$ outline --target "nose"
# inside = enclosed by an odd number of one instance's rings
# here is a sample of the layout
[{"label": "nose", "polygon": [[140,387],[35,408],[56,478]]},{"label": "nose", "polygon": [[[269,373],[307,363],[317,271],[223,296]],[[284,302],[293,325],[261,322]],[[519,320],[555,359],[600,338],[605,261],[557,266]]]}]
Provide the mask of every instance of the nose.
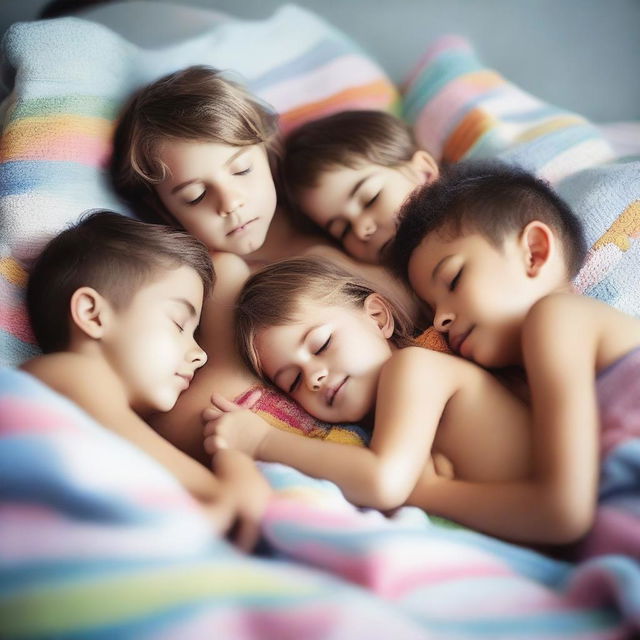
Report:
[{"label": "nose", "polygon": [[205,351],[194,341],[191,349],[188,355],[188,360],[195,365],[195,370],[201,367],[207,362],[207,355]]},{"label": "nose", "polygon": [[445,310],[436,309],[434,320],[434,326],[438,331],[443,332],[448,332],[455,318],[453,312]]},{"label": "nose", "polygon": [[305,376],[305,381],[308,389],[312,391],[319,391],[327,377],[327,370],[323,367],[314,366],[316,367],[308,367],[304,374]]},{"label": "nose", "polygon": [[221,189],[218,195],[217,210],[219,215],[224,218],[243,206],[244,202],[244,199],[241,193],[235,189],[227,186],[223,189]]},{"label": "nose", "polygon": [[356,220],[352,222],[352,227],[356,236],[361,240],[364,241],[368,240],[377,230],[377,226],[375,220],[369,215],[360,215]]}]

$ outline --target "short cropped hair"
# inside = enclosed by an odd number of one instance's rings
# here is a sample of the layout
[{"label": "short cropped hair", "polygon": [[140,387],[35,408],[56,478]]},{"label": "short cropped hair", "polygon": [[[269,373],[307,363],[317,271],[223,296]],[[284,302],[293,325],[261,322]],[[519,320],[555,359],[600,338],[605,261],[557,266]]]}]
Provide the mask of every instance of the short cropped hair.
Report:
[{"label": "short cropped hair", "polygon": [[184,140],[214,142],[238,147],[265,143],[269,152],[276,143],[278,128],[278,116],[272,109],[237,83],[231,80],[220,71],[206,66],[192,66],[163,77],[139,90],[130,100],[123,110],[116,128],[111,166],[111,179],[115,190],[140,216],[151,221],[163,220],[179,226],[164,206],[153,187],[165,178],[167,168],[157,157],[158,144],[168,140]]},{"label": "short cropped hair", "polygon": [[568,277],[574,277],[583,263],[587,248],[580,220],[548,183],[519,167],[496,161],[467,161],[448,167],[436,181],[415,191],[402,207],[399,218],[399,226],[395,237],[388,249],[385,260],[390,268],[404,281],[408,281],[408,265],[414,251],[427,235],[436,232],[447,238],[453,238],[474,232],[480,233],[496,247],[500,247],[507,235],[520,233],[528,223],[537,220],[547,224],[560,242]]},{"label": "short cropped hair", "polygon": [[205,294],[209,293],[214,283],[215,276],[211,259],[203,243],[186,233],[166,226],[140,222],[112,212],[100,210],[89,214],[74,226],[63,231],[48,243],[33,265],[27,285],[27,306],[34,334],[44,354],[68,349],[70,334],[69,304],[73,293],[82,286],[93,287],[117,309],[124,309],[141,287],[155,278],[160,270],[174,269],[184,265],[193,268],[202,280]]},{"label": "short cropped hair", "polygon": [[[340,305],[357,308],[362,307],[366,298],[376,291],[370,283],[324,258],[313,256],[307,256],[282,260],[271,264],[251,276],[244,285],[236,304],[235,314],[236,342],[239,353],[249,368],[265,381],[270,382],[265,376],[255,345],[255,339],[258,332],[267,328],[294,323],[304,311],[304,301],[314,301],[329,305]],[[394,319],[394,330],[391,340],[399,347],[410,345],[411,322],[403,312],[388,302]]]},{"label": "short cropped hair", "polygon": [[292,132],[284,141],[281,169],[281,177],[289,204],[297,209],[297,196],[302,189],[316,186],[321,176],[329,170],[341,167],[355,168],[362,161],[386,167],[397,167],[410,160],[418,148],[408,126],[398,118],[384,111],[352,110],[340,112],[308,122]]}]

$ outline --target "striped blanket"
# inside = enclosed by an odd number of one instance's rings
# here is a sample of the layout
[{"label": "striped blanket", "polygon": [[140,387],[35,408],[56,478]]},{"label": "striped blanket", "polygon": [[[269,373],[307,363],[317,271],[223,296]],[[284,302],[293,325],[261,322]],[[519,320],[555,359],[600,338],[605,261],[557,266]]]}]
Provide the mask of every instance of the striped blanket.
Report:
[{"label": "striped blanket", "polygon": [[524,638],[609,639],[630,637],[633,624],[640,628],[640,589],[630,581],[627,561],[621,557],[602,557],[578,568],[464,529],[450,529],[429,521],[417,509],[405,507],[390,518],[351,507],[332,483],[310,479],[285,466],[263,464],[262,469],[277,491],[264,519],[262,557],[241,555],[223,540],[216,539],[194,501],[159,464],[111,432],[102,428],[74,405],[20,370],[1,368],[0,383],[0,636],[4,638],[196,638],[209,637],[241,639],[385,638],[422,639]]},{"label": "striped blanket", "polygon": [[598,127],[581,116],[551,105],[524,91],[484,65],[466,40],[456,36],[446,36],[432,45],[409,77],[404,88],[404,117],[413,124],[418,142],[440,161],[455,162],[465,159],[496,157],[522,166],[550,182],[581,219],[590,249],[586,262],[575,280],[575,285],[579,291],[607,302],[632,315],[640,316],[640,241],[640,157],[618,158]]}]

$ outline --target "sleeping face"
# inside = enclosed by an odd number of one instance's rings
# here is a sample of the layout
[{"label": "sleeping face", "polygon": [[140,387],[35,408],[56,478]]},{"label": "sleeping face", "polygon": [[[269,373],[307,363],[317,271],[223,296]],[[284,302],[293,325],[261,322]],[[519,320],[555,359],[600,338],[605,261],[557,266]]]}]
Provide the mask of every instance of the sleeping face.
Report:
[{"label": "sleeping face", "polygon": [[520,336],[524,319],[532,305],[540,296],[536,282],[540,279],[531,274],[531,265],[526,249],[516,237],[506,239],[501,247],[496,247],[480,234],[471,233],[452,239],[446,239],[435,233],[430,233],[415,250],[409,262],[408,274],[412,288],[433,310],[435,328],[446,334],[450,345],[454,351],[484,367],[500,367],[519,364],[521,360]]},{"label": "sleeping face", "polygon": [[334,423],[360,422],[374,409],[379,377],[382,367],[392,354],[392,346],[388,339],[388,330],[380,327],[377,314],[377,300],[371,300],[374,304],[364,308],[328,305],[312,300],[305,300],[297,319],[291,324],[269,327],[258,332],[254,343],[264,372],[271,381],[297,401],[308,413],[324,421]]},{"label": "sleeping face", "polygon": [[182,140],[173,140],[162,143],[158,150],[158,159],[167,167],[167,177],[155,188],[165,207],[187,231],[199,239],[212,251],[224,251],[241,255],[247,255],[260,248],[263,244],[276,208],[276,193],[266,151],[263,145],[251,145],[236,147],[220,143]]},{"label": "sleeping face", "polygon": [[299,203],[304,213],[341,243],[345,251],[354,258],[363,262],[379,264],[384,250],[396,233],[398,214],[403,203],[416,187],[437,177],[438,166],[428,153],[419,150],[412,160],[397,167],[386,167],[362,160],[353,167],[338,166],[320,175],[316,186],[302,189],[299,195]]}]

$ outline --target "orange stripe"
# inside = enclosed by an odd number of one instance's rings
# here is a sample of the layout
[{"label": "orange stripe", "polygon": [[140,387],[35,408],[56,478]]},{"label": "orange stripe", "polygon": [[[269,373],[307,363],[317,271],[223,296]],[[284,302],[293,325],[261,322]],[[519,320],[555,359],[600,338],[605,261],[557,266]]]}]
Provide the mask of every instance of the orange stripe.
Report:
[{"label": "orange stripe", "polygon": [[447,161],[454,162],[459,161],[478,140],[485,133],[492,128],[495,122],[494,118],[486,114],[483,110],[477,108],[471,110],[462,120],[453,132],[448,138],[447,142],[443,150],[443,156]]},{"label": "orange stripe", "polygon": [[281,114],[281,122],[288,123],[291,121],[304,121],[312,119],[318,111],[325,112],[342,103],[355,101],[373,97],[377,98],[387,105],[393,104],[398,98],[398,93],[387,81],[381,80],[376,81],[376,82],[346,89],[319,101],[307,103],[299,107],[286,111]]},{"label": "orange stripe", "polygon": [[0,258],[0,273],[3,277],[14,285],[21,287],[25,287],[28,279],[28,275],[25,269],[12,257]]}]

